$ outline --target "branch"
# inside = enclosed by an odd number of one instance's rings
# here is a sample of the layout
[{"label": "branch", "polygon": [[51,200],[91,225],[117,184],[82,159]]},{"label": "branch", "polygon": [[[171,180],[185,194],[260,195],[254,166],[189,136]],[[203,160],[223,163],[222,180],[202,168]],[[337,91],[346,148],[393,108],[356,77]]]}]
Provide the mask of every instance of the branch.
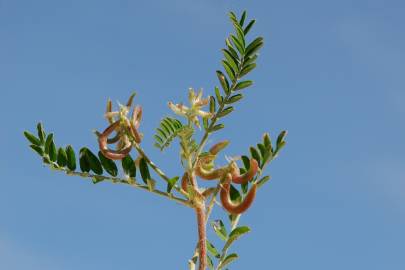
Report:
[{"label": "branch", "polygon": [[[162,179],[168,183],[169,183],[170,179],[153,161],[149,158],[139,144],[135,142],[134,138],[131,135],[130,138],[133,143],[134,148],[137,150],[137,151],[145,160],[150,166]],[[187,197],[187,193],[182,190],[181,188],[176,185],[172,187],[181,194]]]},{"label": "branch", "polygon": [[154,189],[151,190],[149,186],[136,183],[136,179],[133,178],[125,179],[117,177],[104,176],[83,172],[70,171],[70,170],[63,168],[57,167],[49,163],[49,167],[54,170],[65,172],[67,175],[74,176],[79,176],[83,178],[95,179],[99,181],[110,181],[113,183],[127,184],[135,188],[141,189],[148,192],[153,193],[171,200],[184,205],[188,207],[193,208],[189,201],[175,196],[173,194]]}]

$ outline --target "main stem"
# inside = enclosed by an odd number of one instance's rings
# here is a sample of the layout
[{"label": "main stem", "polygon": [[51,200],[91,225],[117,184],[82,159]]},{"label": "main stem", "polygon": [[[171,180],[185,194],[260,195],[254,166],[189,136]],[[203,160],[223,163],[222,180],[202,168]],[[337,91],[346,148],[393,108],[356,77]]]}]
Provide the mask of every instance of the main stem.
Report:
[{"label": "main stem", "polygon": [[199,249],[199,270],[205,270],[207,265],[207,258],[206,237],[206,220],[205,207],[205,203],[203,203],[203,204],[196,207],[196,211],[197,219],[198,230],[199,244],[198,243]]}]

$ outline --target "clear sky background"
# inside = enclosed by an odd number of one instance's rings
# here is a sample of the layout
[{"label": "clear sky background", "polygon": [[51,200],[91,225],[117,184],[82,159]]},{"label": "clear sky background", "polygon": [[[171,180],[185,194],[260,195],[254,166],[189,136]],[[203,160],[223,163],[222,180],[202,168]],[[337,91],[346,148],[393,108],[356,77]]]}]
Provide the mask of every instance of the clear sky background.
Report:
[{"label": "clear sky background", "polygon": [[405,142],[405,31],[405,5],[403,1],[386,0],[374,1],[204,1],[200,0],[112,1],[36,1],[0,0],[0,111],[2,120],[0,140],[2,154],[0,158],[0,269],[14,270],[97,269],[187,269],[186,262],[192,254],[196,239],[194,212],[172,202],[129,187],[103,183],[95,185],[88,181],[47,170],[28,147],[22,132],[26,129],[34,131],[37,121],[43,121],[47,131],[54,131],[58,145],[73,144],[77,150],[86,144],[95,150],[97,146],[92,130],[105,128],[103,114],[107,98],[124,102],[133,89],[138,91],[136,102],[144,106],[144,148],[171,176],[179,172],[175,148],[161,155],[153,146],[152,136],[161,118],[170,113],[166,105],[167,101],[185,101],[188,87],[202,88],[209,95],[217,83],[215,72],[219,67],[224,39],[232,29],[226,13],[247,9],[249,17],[258,19],[252,34],[264,36],[265,42],[256,69],[250,77],[256,84],[246,91],[246,97],[227,120],[227,129],[211,138],[210,144],[227,137],[233,141],[225,153],[231,156],[246,152],[250,145],[258,142],[265,131],[274,136],[284,129],[289,131],[288,144],[280,156],[268,169],[273,179],[260,191],[251,211],[241,219],[241,224],[251,226],[252,232],[235,244],[233,251],[240,253],[240,259],[231,266],[231,270],[254,269],[320,269],[405,269]]}]

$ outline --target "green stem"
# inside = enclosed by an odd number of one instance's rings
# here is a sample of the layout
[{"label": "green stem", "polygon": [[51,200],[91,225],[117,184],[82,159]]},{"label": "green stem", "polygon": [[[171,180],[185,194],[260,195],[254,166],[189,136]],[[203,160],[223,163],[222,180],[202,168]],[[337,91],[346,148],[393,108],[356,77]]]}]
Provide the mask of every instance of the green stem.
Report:
[{"label": "green stem", "polygon": [[[240,69],[237,74],[235,76],[235,81],[233,81],[231,86],[228,92],[221,103],[220,106],[212,119],[210,124],[206,130],[200,142],[194,157],[193,166],[194,167],[201,152],[208,138],[210,133],[209,130],[215,125],[218,118],[219,113],[221,113],[225,106],[226,99],[227,100],[230,96],[233,91],[234,91],[236,86],[239,81],[240,77],[239,79]],[[240,67],[243,66],[243,56],[241,62]]]},{"label": "green stem", "polygon": [[[219,270],[221,269],[221,265],[226,256],[228,251],[230,247],[230,245],[225,245],[221,251],[221,255],[217,266],[215,269],[215,270]],[[238,214],[231,224],[231,232],[237,227],[239,222],[242,215],[243,214]],[[271,159],[263,166],[262,171],[261,169],[256,177],[256,179],[260,178],[260,177],[265,166],[266,166],[274,159]]]},{"label": "green stem", "polygon": [[[226,243],[221,251],[221,255],[217,266],[215,270],[219,270],[223,267],[221,267],[224,260],[231,245],[228,245]],[[232,221],[231,228],[231,232],[236,228],[239,222],[241,215],[240,213],[239,216],[238,214],[233,222]]]},{"label": "green stem", "polygon": [[181,204],[185,205],[185,206],[193,208],[189,201],[175,196],[173,194],[164,192],[156,189],[151,190],[149,186],[136,183],[135,178],[130,178],[130,180],[123,179],[118,177],[114,177],[106,176],[91,174],[91,173],[71,171],[67,169],[58,167],[54,165],[50,164],[51,169],[64,172],[68,175],[75,176],[79,176],[83,178],[95,179],[105,181],[110,181],[113,183],[127,184],[135,188],[141,189],[155,194],[169,199]]},{"label": "green stem", "polygon": [[[132,137],[130,135],[130,138],[133,143],[134,147],[137,151],[144,159],[149,165],[162,179],[168,183],[169,183],[170,178],[150,159],[143,150],[140,146],[140,145],[136,143]],[[181,194],[187,196],[187,194],[180,188],[176,185],[172,187],[174,189]]]}]

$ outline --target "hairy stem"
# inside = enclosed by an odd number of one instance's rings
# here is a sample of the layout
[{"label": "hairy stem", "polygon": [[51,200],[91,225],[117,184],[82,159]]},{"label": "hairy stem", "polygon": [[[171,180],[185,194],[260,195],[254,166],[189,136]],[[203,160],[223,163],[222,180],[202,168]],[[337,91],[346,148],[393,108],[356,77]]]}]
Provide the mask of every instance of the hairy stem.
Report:
[{"label": "hairy stem", "polygon": [[[168,183],[170,179],[153,161],[149,158],[140,146],[139,144],[134,141],[134,137],[133,139],[131,135],[130,137],[133,142],[134,147],[137,151],[144,159],[155,172],[164,180]],[[176,185],[172,188],[183,195],[187,196],[187,194],[180,188]]]},{"label": "hairy stem", "polygon": [[58,167],[53,165],[48,165],[54,170],[61,171],[66,173],[67,175],[74,176],[79,176],[83,178],[95,179],[105,181],[109,181],[113,183],[127,184],[135,188],[141,189],[145,191],[150,192],[163,197],[167,198],[176,202],[184,205],[188,207],[193,207],[189,201],[181,198],[179,198],[170,193],[165,192],[155,189],[152,190],[146,185],[137,184],[134,178],[129,179],[129,180],[117,177],[104,176],[92,174],[91,173],[71,171],[67,169]]},{"label": "hairy stem", "polygon": [[196,207],[197,222],[198,226],[199,245],[199,270],[205,270],[207,265],[207,258],[206,237],[206,224],[205,205],[203,204]]},{"label": "hairy stem", "polygon": [[[239,70],[235,76],[235,79],[230,87],[228,92],[224,98],[223,101],[212,119],[210,124],[206,130],[200,142],[193,160],[193,165],[194,167],[198,159],[198,157],[202,150],[208,138],[210,133],[209,130],[215,125],[218,118],[219,113],[224,109],[225,105],[225,100],[229,98],[231,94],[235,89],[236,86],[239,81]],[[240,65],[240,67],[243,66],[243,59]]]}]

